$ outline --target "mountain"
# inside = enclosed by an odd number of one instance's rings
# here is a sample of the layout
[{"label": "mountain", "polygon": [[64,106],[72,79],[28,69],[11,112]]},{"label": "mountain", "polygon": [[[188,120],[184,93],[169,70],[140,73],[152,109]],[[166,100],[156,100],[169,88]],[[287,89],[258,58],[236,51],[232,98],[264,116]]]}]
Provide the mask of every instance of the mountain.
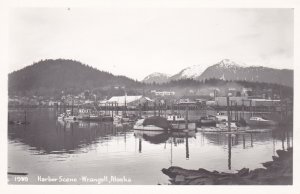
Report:
[{"label": "mountain", "polygon": [[165,83],[169,81],[169,78],[170,76],[166,74],[156,72],[154,73],[153,73],[145,77],[142,81],[142,82],[147,83]]},{"label": "mountain", "polygon": [[40,61],[24,68],[20,70],[12,72],[8,76],[8,84],[9,94],[14,93],[22,93],[22,94],[30,92],[35,94],[57,92],[65,91],[69,90],[71,92],[80,92],[85,89],[104,88],[116,86],[126,86],[127,88],[140,86],[142,84],[124,76],[116,76],[110,73],[98,70],[89,66],[85,65],[78,61],[61,59],[57,59],[55,60],[46,60]]},{"label": "mountain", "polygon": [[253,82],[275,83],[288,86],[293,86],[293,70],[283,69],[277,69],[260,66],[244,66],[230,60],[226,59],[218,63],[209,67],[198,77],[195,79],[200,80],[214,78],[226,80],[241,80]]},{"label": "mountain", "polygon": [[201,65],[193,65],[195,66],[188,67],[182,70],[178,73],[174,75],[169,79],[173,80],[186,79],[188,78],[192,79],[196,79],[205,71],[206,67],[207,66]]},{"label": "mountain", "polygon": [[283,69],[276,69],[260,66],[245,66],[245,64],[237,63],[233,61],[228,59],[224,59],[218,63],[208,67],[198,65],[189,67],[184,69],[177,74],[173,75],[170,79],[173,80],[186,79],[203,80],[212,78],[235,81],[236,80],[241,80],[253,82],[258,82],[275,83],[288,86],[293,86],[293,70]]}]

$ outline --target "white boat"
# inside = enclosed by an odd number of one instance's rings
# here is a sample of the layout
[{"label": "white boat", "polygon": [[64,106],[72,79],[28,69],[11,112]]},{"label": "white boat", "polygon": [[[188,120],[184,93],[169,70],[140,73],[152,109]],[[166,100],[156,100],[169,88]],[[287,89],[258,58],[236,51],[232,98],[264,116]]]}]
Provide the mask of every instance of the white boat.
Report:
[{"label": "white boat", "polygon": [[[220,122],[222,123],[218,123],[217,122],[216,127],[199,127],[198,126],[197,131],[208,132],[222,132],[227,133],[229,131],[228,126],[228,122]],[[231,124],[230,122],[230,131],[233,132],[244,132],[246,128],[244,127],[239,127],[235,124],[237,123],[232,122]]]},{"label": "white boat", "polygon": [[166,129],[153,125],[146,125],[144,126],[143,124],[145,119],[141,119],[137,121],[133,127],[133,129],[137,130],[141,130],[154,131],[163,131]]},{"label": "white boat", "polygon": [[278,123],[272,120],[264,119],[266,118],[255,116],[257,117],[251,117],[248,122],[248,125],[251,126],[273,126],[278,124]]},{"label": "white boat", "polygon": [[259,128],[261,129],[257,128],[258,129],[247,128],[245,131],[245,132],[250,133],[265,133],[273,131],[273,129],[271,128]]},{"label": "white boat", "polygon": [[65,121],[77,121],[78,120],[76,116],[72,115],[71,114],[71,110],[66,110],[66,113],[63,113],[58,116],[58,120]]},{"label": "white boat", "polygon": [[122,116],[120,115],[114,115],[113,119],[113,123],[117,124],[122,122]]},{"label": "white boat", "polygon": [[225,122],[223,121],[228,121],[228,116],[223,113],[219,112],[218,112],[216,116],[216,120],[218,121]]}]

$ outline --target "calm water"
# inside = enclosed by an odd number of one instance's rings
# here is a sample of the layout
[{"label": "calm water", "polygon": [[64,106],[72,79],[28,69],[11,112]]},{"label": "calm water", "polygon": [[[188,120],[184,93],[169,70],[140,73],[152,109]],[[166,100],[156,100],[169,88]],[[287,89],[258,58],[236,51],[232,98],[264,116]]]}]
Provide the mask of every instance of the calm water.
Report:
[{"label": "calm water", "polygon": [[[292,132],[287,132],[279,129],[268,133],[257,133],[241,135],[232,135],[195,132],[183,133],[167,133],[134,131],[130,125],[114,125],[110,123],[90,123],[86,122],[74,123],[57,122],[55,109],[32,109],[27,111],[27,119],[31,123],[26,126],[9,125],[8,132],[8,172],[21,172],[28,173],[26,180],[18,178],[14,175],[8,175],[10,184],[97,184],[97,182],[84,182],[82,178],[85,177],[96,180],[102,180],[101,184],[169,184],[168,177],[161,172],[162,168],[167,168],[172,165],[190,169],[204,168],[210,170],[229,172],[234,172],[244,167],[252,169],[262,167],[261,163],[271,160],[277,149],[286,149],[293,145]],[[9,117],[22,119],[24,115],[22,111],[10,110]],[[65,182],[42,182],[40,178],[62,178]],[[71,182],[76,178],[78,182]],[[126,179],[126,183],[121,181]]]}]

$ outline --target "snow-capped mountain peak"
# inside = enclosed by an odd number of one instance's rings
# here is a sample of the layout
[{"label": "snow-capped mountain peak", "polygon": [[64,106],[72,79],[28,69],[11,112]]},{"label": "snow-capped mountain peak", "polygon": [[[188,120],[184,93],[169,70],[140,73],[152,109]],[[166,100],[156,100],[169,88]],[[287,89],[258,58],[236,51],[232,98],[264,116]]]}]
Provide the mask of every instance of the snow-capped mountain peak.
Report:
[{"label": "snow-capped mountain peak", "polygon": [[146,83],[151,83],[155,82],[158,83],[162,83],[167,82],[170,76],[170,75],[162,73],[156,72],[153,73],[145,77],[142,81]]},{"label": "snow-capped mountain peak", "polygon": [[206,67],[207,66],[199,65],[196,65],[189,67],[185,69],[181,72],[181,77],[184,78],[194,78],[199,76],[205,71]]},{"label": "snow-capped mountain peak", "polygon": [[165,77],[169,77],[169,75],[163,73],[155,72],[145,77],[144,80],[149,79],[153,77],[161,77],[161,76]]},{"label": "snow-capped mountain peak", "polygon": [[[240,67],[241,67],[240,63],[238,63],[229,59],[224,59],[218,63],[219,66],[225,68]],[[243,63],[242,65],[244,65]]]}]

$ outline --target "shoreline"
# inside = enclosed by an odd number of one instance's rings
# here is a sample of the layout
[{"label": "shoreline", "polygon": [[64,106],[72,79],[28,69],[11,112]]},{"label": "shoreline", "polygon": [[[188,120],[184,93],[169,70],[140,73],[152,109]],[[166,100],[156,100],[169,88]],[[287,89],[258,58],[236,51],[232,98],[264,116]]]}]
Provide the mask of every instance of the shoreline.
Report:
[{"label": "shoreline", "polygon": [[262,163],[263,168],[257,168],[253,170],[249,170],[249,168],[243,168],[236,173],[229,173],[214,171],[209,171],[200,167],[198,170],[193,170],[185,169],[180,167],[172,166],[167,169],[163,168],[162,171],[164,174],[170,177],[170,184],[175,185],[293,185],[293,148],[286,149],[288,151],[281,150],[277,150],[276,152],[278,156],[272,156],[272,161]]}]

